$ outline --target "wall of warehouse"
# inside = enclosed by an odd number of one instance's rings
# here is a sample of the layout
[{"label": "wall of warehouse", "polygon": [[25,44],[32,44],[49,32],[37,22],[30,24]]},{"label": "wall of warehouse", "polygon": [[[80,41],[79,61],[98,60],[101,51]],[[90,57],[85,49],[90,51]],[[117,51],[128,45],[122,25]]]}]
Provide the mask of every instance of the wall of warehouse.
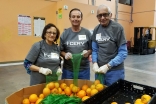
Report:
[{"label": "wall of warehouse", "polygon": [[96,13],[92,14],[91,15],[91,10],[97,11],[96,10],[97,7],[95,6],[85,4],[73,2],[69,0],[64,0],[59,2],[58,1],[58,5],[61,5],[57,7],[57,11],[61,6],[62,5],[62,8],[65,4],[66,6],[67,4],[68,8],[67,10],[63,9],[62,15],[62,19],[57,19],[57,23],[59,28],[61,32],[66,28],[72,27],[71,26],[71,24],[69,20],[69,14],[70,10],[74,8],[78,8],[82,11],[83,15],[83,19],[81,23],[81,26],[86,28],[89,29],[94,29],[94,27],[98,24],[98,20],[96,18]]},{"label": "wall of warehouse", "polygon": [[[83,19],[81,25],[82,26],[88,29],[94,29],[95,26],[99,23],[96,17],[96,14],[97,6],[104,4],[110,7],[113,15],[112,18],[113,20],[115,17],[115,0],[108,1],[106,0],[96,0],[95,5],[96,6],[93,6],[91,0],[62,0],[58,2],[53,2],[42,0],[13,0],[15,1],[7,0],[1,0],[0,3],[0,12],[1,18],[0,16],[1,21],[0,26],[0,48],[1,46],[0,53],[0,63],[2,62],[19,61],[24,60],[24,59],[32,45],[34,43],[40,40],[42,38],[33,36],[33,17],[45,17],[46,19],[46,24],[51,22],[55,24],[59,28],[61,33],[62,33],[64,29],[70,27],[71,25],[69,19],[69,11],[73,8],[78,8],[82,11],[83,15]],[[153,25],[153,27],[156,23],[153,21],[156,21],[154,18],[155,14],[155,0],[150,0],[149,4],[146,6],[141,6],[142,4],[145,5],[149,1],[147,0],[134,0],[133,14],[132,18],[133,22],[130,22],[130,20],[131,6],[120,4],[118,4],[118,21],[124,28],[127,41],[128,40],[132,40],[133,42],[134,32],[134,27],[139,26],[149,26]],[[18,15],[26,15],[31,16],[32,28],[32,35],[28,36],[19,36],[18,33],[18,21],[17,19]],[[58,11],[61,7],[62,9],[62,18],[58,18],[58,15],[56,15],[56,11]],[[65,5],[69,6],[67,10],[63,9],[64,4]],[[94,10],[95,14],[91,14],[91,10]],[[140,2],[142,3],[140,6]]]},{"label": "wall of warehouse", "polygon": [[92,4],[92,0],[71,0],[69,1],[76,2],[86,4]]},{"label": "wall of warehouse", "polygon": [[[17,61],[24,60],[24,59],[33,43],[38,41],[42,39],[39,37],[35,37],[33,34],[33,18],[34,16],[39,17],[45,17],[46,19],[46,23],[52,22],[52,23],[56,24],[56,3],[42,0],[0,0],[0,41],[0,62],[4,62]],[[24,36],[18,35],[18,15],[24,15],[31,16],[32,28],[32,35],[28,36]]]}]

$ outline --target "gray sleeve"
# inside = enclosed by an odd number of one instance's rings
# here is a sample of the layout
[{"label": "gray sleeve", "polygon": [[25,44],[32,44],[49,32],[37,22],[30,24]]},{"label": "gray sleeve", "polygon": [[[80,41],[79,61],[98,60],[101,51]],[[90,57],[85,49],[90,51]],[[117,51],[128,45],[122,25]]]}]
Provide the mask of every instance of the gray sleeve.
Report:
[{"label": "gray sleeve", "polygon": [[64,31],[60,37],[60,51],[63,51],[64,49],[63,45],[64,43],[63,37],[65,33]]},{"label": "gray sleeve", "polygon": [[92,50],[92,43],[91,38],[91,34],[89,30],[87,30],[87,34],[89,39],[88,42],[89,50]]},{"label": "gray sleeve", "polygon": [[123,44],[127,43],[125,36],[124,29],[122,28],[119,32],[117,38],[117,46],[119,47]]},{"label": "gray sleeve", "polygon": [[91,37],[91,40],[95,42],[96,40],[96,36],[98,29],[100,25],[98,25],[94,28],[93,33]]},{"label": "gray sleeve", "polygon": [[93,32],[92,37],[91,36],[92,41],[96,41],[95,36],[96,38],[96,30],[94,28]]},{"label": "gray sleeve", "polygon": [[40,43],[38,42],[34,44],[31,48],[26,57],[27,60],[33,63],[36,61],[40,50]]}]

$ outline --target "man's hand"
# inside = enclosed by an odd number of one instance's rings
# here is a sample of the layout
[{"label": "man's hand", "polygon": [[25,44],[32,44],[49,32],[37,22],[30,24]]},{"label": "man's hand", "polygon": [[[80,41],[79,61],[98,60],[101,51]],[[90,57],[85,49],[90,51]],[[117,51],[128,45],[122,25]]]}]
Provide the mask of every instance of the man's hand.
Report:
[{"label": "man's hand", "polygon": [[57,75],[58,76],[59,76],[63,73],[61,68],[59,67],[56,73]]},{"label": "man's hand", "polygon": [[93,66],[92,70],[93,68],[93,72],[96,72],[94,73],[98,72],[99,67],[97,63],[94,63]]},{"label": "man's hand", "polygon": [[39,69],[39,73],[41,73],[45,75],[52,74],[52,70],[48,69],[50,68],[45,68],[41,67]]},{"label": "man's hand", "polygon": [[98,70],[99,73],[104,73],[105,74],[109,69],[106,63],[105,65],[101,66]]},{"label": "man's hand", "polygon": [[69,52],[68,51],[65,55],[65,59],[67,60],[72,59],[72,54]]},{"label": "man's hand", "polygon": [[84,51],[80,54],[84,56],[82,57],[88,57],[88,51],[86,50],[82,50]]}]

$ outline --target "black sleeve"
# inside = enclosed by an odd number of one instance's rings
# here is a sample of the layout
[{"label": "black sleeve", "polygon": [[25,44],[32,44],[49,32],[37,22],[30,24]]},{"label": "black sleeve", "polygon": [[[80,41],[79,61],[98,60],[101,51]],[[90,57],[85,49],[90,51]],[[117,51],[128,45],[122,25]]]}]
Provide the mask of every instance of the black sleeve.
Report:
[{"label": "black sleeve", "polygon": [[118,35],[117,38],[117,46],[119,47],[123,44],[127,43],[125,36],[124,29],[122,27],[121,29],[117,35]]}]

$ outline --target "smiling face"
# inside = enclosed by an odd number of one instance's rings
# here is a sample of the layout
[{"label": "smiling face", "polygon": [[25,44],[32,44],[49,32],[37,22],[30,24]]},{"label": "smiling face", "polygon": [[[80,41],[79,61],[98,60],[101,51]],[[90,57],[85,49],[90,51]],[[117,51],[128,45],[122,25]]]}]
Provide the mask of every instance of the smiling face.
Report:
[{"label": "smiling face", "polygon": [[97,12],[97,18],[101,25],[105,27],[108,26],[109,23],[111,19],[112,15],[108,10],[106,7],[102,7],[104,8],[99,8]]},{"label": "smiling face", "polygon": [[48,29],[47,30],[45,35],[45,39],[48,44],[52,44],[55,40],[57,35],[57,31],[55,27],[51,27]]},{"label": "smiling face", "polygon": [[75,10],[71,12],[69,19],[73,27],[74,26],[75,27],[80,26],[82,20],[81,13],[80,11],[76,10]]}]

